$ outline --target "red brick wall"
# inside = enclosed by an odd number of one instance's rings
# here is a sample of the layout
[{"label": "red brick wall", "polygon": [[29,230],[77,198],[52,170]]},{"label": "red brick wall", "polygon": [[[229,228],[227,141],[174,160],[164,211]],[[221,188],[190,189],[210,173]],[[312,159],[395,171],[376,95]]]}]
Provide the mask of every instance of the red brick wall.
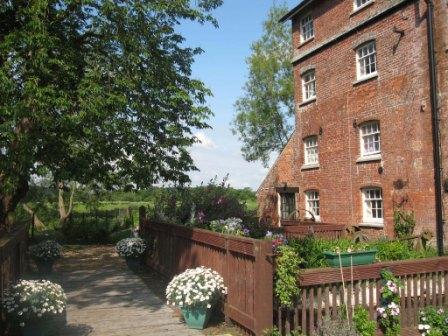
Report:
[{"label": "red brick wall", "polygon": [[[434,175],[432,154],[431,113],[429,94],[428,55],[426,23],[426,6],[424,1],[416,1],[402,7],[386,17],[303,60],[294,65],[296,102],[297,109],[295,134],[287,149],[288,156],[282,154],[261,188],[285,181],[300,188],[297,194],[298,207],[304,208],[304,191],[316,188],[320,193],[321,218],[322,222],[356,225],[362,222],[361,188],[367,186],[378,186],[382,188],[385,212],[384,233],[393,235],[393,218],[394,204],[409,199],[405,207],[414,211],[418,225],[417,230],[428,229],[435,231]],[[330,38],[355,22],[382,10],[397,1],[380,0],[356,14],[351,16],[353,0],[318,1],[312,12],[315,22],[315,39],[297,49],[298,42],[297,23],[293,29],[294,43],[297,55]],[[359,128],[352,126],[370,120],[379,120],[381,129],[382,162],[355,163],[360,153]],[[375,37],[377,49],[378,77],[356,85],[355,46],[368,37]],[[318,135],[320,127],[323,134],[319,136],[319,169],[302,171],[303,157],[303,138],[312,135]],[[301,71],[310,67],[316,68],[317,100],[302,107]],[[447,107],[447,67],[445,54],[438,59],[444,70],[445,85],[440,88],[445,93],[443,106]],[[396,190],[393,183],[398,180],[406,182],[403,190]],[[403,37],[394,31],[394,27],[405,32]],[[445,162],[448,162],[448,151],[444,148]],[[261,208],[266,204],[260,195]],[[377,171],[381,166],[384,172]],[[447,135],[443,135],[446,144]]]},{"label": "red brick wall", "polygon": [[279,156],[265,179],[260,186],[257,193],[258,202],[259,206],[258,213],[261,218],[273,220],[271,221],[278,224],[279,217],[278,212],[278,195],[276,189],[277,187],[286,185],[292,186],[294,179],[292,166],[294,166],[294,148],[297,147],[295,134],[294,132],[287,144]]},{"label": "red brick wall", "polygon": [[[312,8],[304,11],[292,18],[293,30],[293,46],[297,51],[302,52],[310,49],[331,36],[335,35],[345,30],[349,27],[358,24],[373,14],[380,11],[394,3],[398,0],[377,0],[373,3],[355,12],[352,0],[317,0]],[[301,45],[300,38],[300,32],[299,25],[300,19],[309,14],[313,17],[315,38]]]},{"label": "red brick wall", "polygon": [[[448,184],[448,0],[435,0],[435,19],[436,29],[435,34],[436,46],[436,56],[439,91],[440,114],[441,120],[440,127],[441,131],[442,153],[442,165],[444,169],[443,174],[443,182]],[[445,218],[447,218],[448,212],[448,193],[444,192],[444,208]],[[448,224],[445,228],[445,235],[448,236]]]}]

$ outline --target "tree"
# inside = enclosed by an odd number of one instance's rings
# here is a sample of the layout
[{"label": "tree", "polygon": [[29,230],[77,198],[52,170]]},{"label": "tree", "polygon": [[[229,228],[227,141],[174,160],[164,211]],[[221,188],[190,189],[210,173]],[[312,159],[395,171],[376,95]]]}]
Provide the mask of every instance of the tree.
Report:
[{"label": "tree", "polygon": [[69,181],[86,184],[94,180],[108,188],[130,182],[141,187],[163,180],[181,183],[188,181],[187,172],[196,169],[187,149],[196,141],[192,129],[208,128],[207,119],[212,113],[204,104],[209,91],[202,82],[191,78],[191,66],[194,58],[201,50],[182,46],[184,38],[176,32],[176,27],[185,20],[218,25],[210,13],[221,4],[222,0],[40,0],[5,0],[0,3],[0,223],[10,222],[10,215],[27,193],[31,176],[51,174],[56,182]]},{"label": "tree", "polygon": [[263,36],[251,46],[252,54],[247,60],[249,71],[249,77],[244,88],[245,94],[235,102],[236,113],[232,125],[233,133],[237,135],[243,144],[242,151],[244,158],[248,161],[261,160],[266,167],[271,153],[281,151],[288,141],[289,137],[293,130],[294,102],[293,85],[291,35],[290,30],[284,25],[279,23],[279,19],[287,12],[287,7],[275,5],[270,9],[267,20],[263,24]]}]

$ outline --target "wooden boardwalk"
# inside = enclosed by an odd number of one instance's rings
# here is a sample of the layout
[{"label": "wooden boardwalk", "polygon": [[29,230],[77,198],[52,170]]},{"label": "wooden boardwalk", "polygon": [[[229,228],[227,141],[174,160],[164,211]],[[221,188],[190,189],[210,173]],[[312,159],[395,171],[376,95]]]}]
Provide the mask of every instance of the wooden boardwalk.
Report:
[{"label": "wooden boardwalk", "polygon": [[190,330],[180,320],[173,310],[165,305],[164,293],[166,282],[156,274],[149,271],[139,274],[135,274],[128,270],[124,262],[115,253],[113,247],[106,247],[85,247],[69,250],[64,253],[64,257],[57,266],[55,273],[51,276],[52,280],[62,285],[68,297],[67,319],[68,323],[66,328],[57,332],[57,336],[155,336],[159,335],[170,336],[176,336],[183,335],[188,336],[203,335],[200,331]]}]

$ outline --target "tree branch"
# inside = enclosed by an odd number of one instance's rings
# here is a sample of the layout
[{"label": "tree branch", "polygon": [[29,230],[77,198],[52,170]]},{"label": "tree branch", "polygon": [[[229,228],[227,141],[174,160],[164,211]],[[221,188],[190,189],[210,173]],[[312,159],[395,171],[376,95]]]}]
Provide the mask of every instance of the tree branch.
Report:
[{"label": "tree branch", "polygon": [[24,203],[23,206],[22,204],[24,210],[33,218],[35,227],[38,229],[44,229],[45,227],[45,226],[33,209],[30,208],[29,205]]}]

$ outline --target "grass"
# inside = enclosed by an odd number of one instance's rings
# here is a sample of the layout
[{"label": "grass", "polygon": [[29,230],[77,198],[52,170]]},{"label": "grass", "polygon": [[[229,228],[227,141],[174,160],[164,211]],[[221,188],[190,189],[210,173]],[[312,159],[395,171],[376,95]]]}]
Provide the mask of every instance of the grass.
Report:
[{"label": "grass", "polygon": [[[153,207],[154,204],[153,201],[144,202],[142,201],[137,202],[127,201],[100,201],[97,205],[97,209],[105,211],[109,210],[124,209],[130,208],[137,209],[142,206],[147,207]],[[90,212],[88,204],[80,202],[74,202],[74,211],[81,213]],[[57,204],[54,204],[56,209]]]}]

